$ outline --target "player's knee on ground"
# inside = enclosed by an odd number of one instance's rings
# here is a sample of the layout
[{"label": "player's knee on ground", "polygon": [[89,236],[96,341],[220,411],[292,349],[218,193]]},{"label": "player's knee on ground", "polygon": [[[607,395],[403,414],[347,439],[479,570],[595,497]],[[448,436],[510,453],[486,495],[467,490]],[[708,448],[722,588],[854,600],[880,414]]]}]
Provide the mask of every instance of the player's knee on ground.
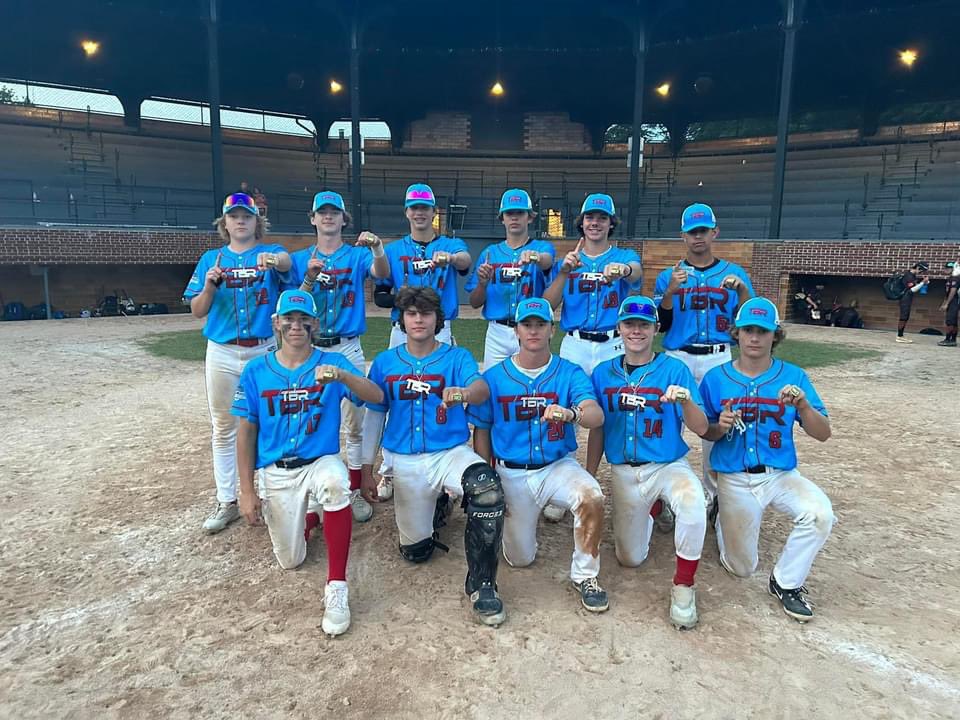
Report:
[{"label": "player's knee on ground", "polygon": [[303,544],[287,548],[274,548],[274,553],[281,568],[285,570],[294,570],[305,561],[307,550],[305,541]]},{"label": "player's knee on ground", "polygon": [[505,512],[505,501],[500,478],[494,469],[486,463],[476,463],[466,469],[461,480],[463,491],[462,505],[467,515],[464,539],[468,570],[465,588],[468,595],[484,584],[495,583]]},{"label": "player's knee on ground", "polygon": [[645,561],[648,556],[649,547],[630,547],[619,543],[615,543],[615,554],[620,565],[627,567],[638,567]]},{"label": "player's knee on ground", "polygon": [[431,557],[437,545],[435,537],[428,537],[416,543],[408,545],[399,544],[399,550],[402,557],[410,562],[417,563],[427,562]]},{"label": "player's knee on ground", "polygon": [[736,576],[745,578],[751,576],[758,566],[759,560],[756,550],[752,554],[740,554],[736,552],[731,552],[729,545],[725,543],[722,559],[726,568]]}]

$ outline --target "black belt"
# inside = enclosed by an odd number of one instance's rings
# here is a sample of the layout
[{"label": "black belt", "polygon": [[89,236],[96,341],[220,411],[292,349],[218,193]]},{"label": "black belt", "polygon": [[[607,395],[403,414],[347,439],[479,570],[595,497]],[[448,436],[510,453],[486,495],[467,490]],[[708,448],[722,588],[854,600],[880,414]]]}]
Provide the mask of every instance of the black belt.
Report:
[{"label": "black belt", "polygon": [[236,345],[242,347],[256,347],[267,342],[272,338],[235,338],[237,339],[227,340],[224,344]]},{"label": "black belt", "polygon": [[532,470],[538,470],[548,466],[551,463],[533,464],[527,464],[513,463],[508,461],[500,460],[499,463],[509,469]]},{"label": "black belt", "polygon": [[338,345],[344,342],[348,342],[354,340],[357,336],[344,338],[340,336],[334,336],[332,337],[321,337],[317,338],[312,342],[316,347],[327,348]]},{"label": "black belt", "polygon": [[506,326],[511,327],[516,327],[517,323],[512,320],[494,320],[495,323]]},{"label": "black belt", "polygon": [[762,474],[773,471],[776,469],[763,465],[757,465],[744,469],[744,471],[749,474]]},{"label": "black belt", "polygon": [[652,463],[654,461],[625,461],[625,465],[632,467],[639,467],[647,465]]},{"label": "black belt", "polygon": [[275,464],[276,467],[282,469],[294,469],[302,467],[314,462],[319,458],[316,457],[312,458],[295,458],[278,460]]},{"label": "black belt", "polygon": [[717,345],[690,345],[679,348],[680,351],[693,355],[706,355],[719,353],[723,352],[727,349],[727,345],[723,344],[719,344]]},{"label": "black belt", "polygon": [[614,329],[612,336],[605,333],[593,333],[577,330],[575,331],[568,331],[568,335],[591,341],[601,343],[620,336],[620,332]]}]

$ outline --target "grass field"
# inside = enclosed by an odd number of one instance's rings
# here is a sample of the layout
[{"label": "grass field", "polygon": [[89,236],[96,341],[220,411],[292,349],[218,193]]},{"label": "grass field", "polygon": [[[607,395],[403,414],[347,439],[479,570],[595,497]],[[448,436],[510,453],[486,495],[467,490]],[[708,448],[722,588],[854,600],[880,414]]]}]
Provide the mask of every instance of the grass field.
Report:
[{"label": "grass field", "polygon": [[[776,356],[805,368],[819,367],[837,364],[852,360],[879,356],[879,352],[850,345],[786,339],[777,349]],[[198,362],[204,359],[206,343],[199,330],[154,334],[141,342],[148,351],[156,356]],[[486,321],[479,319],[463,319],[453,321],[453,332],[458,344],[469,349],[478,361],[482,360]],[[390,333],[390,324],[388,318],[368,318],[368,332],[361,340],[366,358],[370,360],[378,353],[387,347]],[[558,331],[552,342],[554,352],[558,352],[562,336]],[[655,343],[655,350],[662,350],[659,335]]]}]

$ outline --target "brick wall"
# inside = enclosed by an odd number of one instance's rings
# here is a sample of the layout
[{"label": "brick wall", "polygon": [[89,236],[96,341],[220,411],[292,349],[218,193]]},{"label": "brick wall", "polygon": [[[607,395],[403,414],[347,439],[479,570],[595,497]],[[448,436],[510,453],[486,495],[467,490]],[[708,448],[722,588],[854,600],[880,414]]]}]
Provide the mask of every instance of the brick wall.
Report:
[{"label": "brick wall", "polygon": [[409,127],[408,134],[404,147],[411,149],[437,149],[466,150],[471,148],[471,122],[470,115],[465,113],[448,112],[444,113],[428,113],[426,117],[412,122]]},{"label": "brick wall", "polygon": [[568,113],[560,112],[556,113],[525,113],[524,118],[524,150],[537,152],[546,151],[587,152],[592,151],[589,134],[582,123],[571,122]]}]

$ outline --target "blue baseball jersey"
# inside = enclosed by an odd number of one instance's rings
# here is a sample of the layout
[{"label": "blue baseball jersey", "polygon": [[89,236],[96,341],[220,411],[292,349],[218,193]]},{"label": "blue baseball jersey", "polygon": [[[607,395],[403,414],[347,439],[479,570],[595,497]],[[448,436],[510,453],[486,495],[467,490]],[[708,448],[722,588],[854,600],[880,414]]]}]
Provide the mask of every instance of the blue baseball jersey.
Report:
[{"label": "blue baseball jersey", "polygon": [[505,241],[487,246],[481,252],[472,273],[465,286],[465,291],[470,292],[480,284],[476,269],[482,264],[487,263],[494,267],[494,275],[487,285],[485,302],[482,309],[482,316],[488,320],[513,320],[519,302],[530,297],[541,297],[548,284],[548,278],[551,272],[544,273],[540,268],[532,264],[520,266],[518,260],[524,251],[534,251],[555,257],[555,250],[550,242],[532,239],[519,248],[511,248]]},{"label": "blue baseball jersey", "polygon": [[[718,259],[707,268],[697,268],[684,260],[682,266],[688,274],[687,282],[673,295],[673,320],[663,339],[663,348],[673,350],[695,344],[705,345],[732,344],[730,333],[738,305],[738,293],[734,290],[722,287],[722,280],[729,275],[735,275],[744,282],[751,296],[755,295],[749,276],[739,265]],[[674,269],[669,266],[659,274],[655,286],[654,300],[659,307]]]},{"label": "blue baseball jersey", "polygon": [[[609,263],[640,263],[640,256],[632,249],[612,246],[599,256],[591,257],[580,251],[579,257],[583,265],[569,274],[563,288],[563,301],[560,325],[563,331],[581,330],[591,332],[606,332],[616,327],[619,306],[625,297],[640,290],[643,278],[640,274],[608,283],[603,280],[603,270]],[[559,273],[562,259],[555,264],[553,278]]]},{"label": "blue baseball jersey", "polygon": [[622,356],[600,363],[592,374],[593,387],[604,413],[604,452],[611,465],[632,462],[669,463],[684,457],[689,449],[682,436],[683,426],[682,404],[676,403],[664,403],[659,400],[671,384],[690,389],[691,400],[703,410],[703,404],[693,375],[682,361],[657,353],[649,364],[634,369],[628,376]]},{"label": "blue baseball jersey", "polygon": [[315,336],[334,337],[356,337],[366,332],[364,283],[372,268],[373,256],[369,248],[344,244],[330,255],[321,254],[315,246],[295,252],[292,256],[292,268],[293,284],[298,288],[305,278],[309,262],[313,258],[324,261],[324,268],[317,278],[312,290],[319,314],[319,328]]},{"label": "blue baseball jersey", "polygon": [[315,369],[321,365],[335,365],[344,372],[360,375],[342,355],[314,349],[308,360],[297,368],[289,369],[280,364],[275,352],[253,359],[243,370],[230,412],[258,426],[256,468],[263,468],[284,458],[308,459],[338,453],[341,418],[341,400],[346,397],[358,407],[362,402],[341,381],[320,385],[315,382]]},{"label": "blue baseball jersey", "polygon": [[[433,267],[429,261],[436,252],[446,252],[452,255],[461,252],[469,252],[463,239],[439,236],[426,244],[417,243],[408,235],[385,246],[385,252],[390,265],[390,277],[389,282],[381,280],[381,284],[390,284],[397,289],[406,286],[425,286],[434,288],[440,297],[445,320],[452,320],[458,317],[459,309],[458,291],[456,278],[459,271],[451,264],[441,268]],[[394,308],[390,316],[394,322],[399,321],[400,311]]]},{"label": "blue baseball jersey", "polygon": [[484,372],[483,376],[490,388],[490,397],[485,404],[470,407],[470,421],[478,428],[490,429],[492,448],[497,459],[520,464],[547,464],[565,457],[577,449],[576,426],[542,417],[546,406],[556,404],[569,408],[585,400],[596,399],[589,378],[578,365],[553,355],[549,364],[536,378],[531,378],[519,370],[510,357]]},{"label": "blue baseball jersey", "polygon": [[460,403],[447,408],[442,401],[443,390],[447,387],[466,387],[481,377],[476,362],[467,349],[440,343],[438,348],[427,357],[417,358],[408,353],[404,344],[381,353],[373,360],[368,378],[384,391],[383,404],[366,404],[369,409],[387,414],[382,446],[391,452],[406,455],[440,451],[465,443],[470,436],[466,413]]},{"label": "blue baseball jersey", "polygon": [[223,273],[223,281],[216,290],[203,330],[203,335],[214,342],[225,343],[239,339],[273,338],[271,317],[275,310],[280,291],[290,282],[291,273],[281,273],[274,269],[263,271],[257,269],[256,262],[259,253],[277,253],[286,252],[282,245],[256,245],[238,255],[227,246],[206,251],[199,260],[183,295],[187,301],[203,292],[206,274],[218,261]]},{"label": "blue baseball jersey", "polygon": [[742,433],[734,429],[715,443],[710,455],[711,467],[722,472],[740,472],[757,465],[764,465],[790,471],[798,466],[793,435],[793,424],[800,421],[796,409],[779,401],[779,392],[785,385],[794,384],[804,391],[807,400],[815,410],[826,416],[827,410],[804,370],[794,365],[775,358],[769,370],[756,378],[747,377],[736,370],[732,361],[708,371],[700,386],[705,412],[710,422],[716,422],[725,404],[729,403],[732,410],[739,410],[746,429]]}]

